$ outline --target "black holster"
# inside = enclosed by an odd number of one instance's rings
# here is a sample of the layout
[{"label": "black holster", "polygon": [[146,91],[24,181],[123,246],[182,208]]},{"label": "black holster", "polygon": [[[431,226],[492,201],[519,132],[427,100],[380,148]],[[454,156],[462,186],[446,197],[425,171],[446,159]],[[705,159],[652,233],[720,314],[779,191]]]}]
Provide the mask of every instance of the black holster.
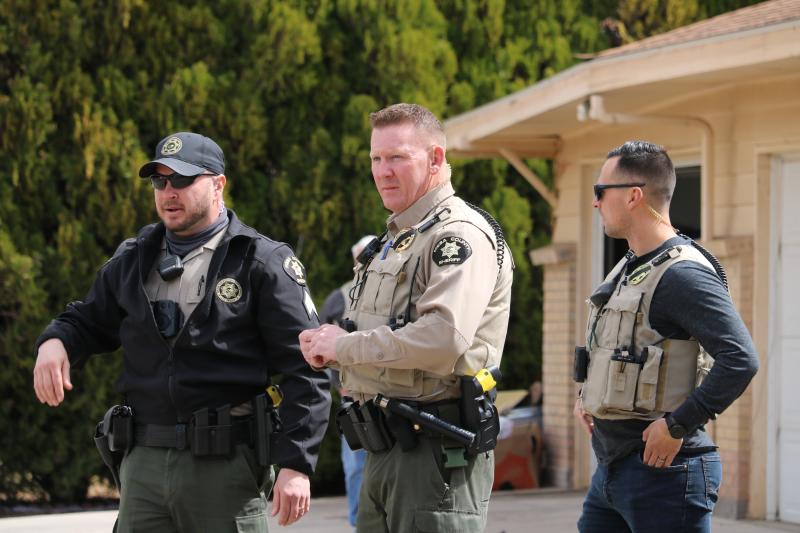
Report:
[{"label": "black holster", "polygon": [[102,420],[96,426],[94,437],[94,442],[103,461],[111,472],[114,481],[118,489],[121,490],[121,483],[119,475],[119,471],[122,460],[133,445],[133,430],[134,426],[133,413],[129,406],[121,405],[116,405],[107,410]]},{"label": "black holster", "polygon": [[499,414],[494,403],[495,390],[487,392],[475,384],[475,380],[470,376],[461,376],[461,388],[460,409],[463,428],[476,434],[473,444],[467,447],[467,454],[474,455],[492,450],[496,447],[499,430]]},{"label": "black holster", "polygon": [[271,457],[272,441],[274,435],[280,432],[282,428],[279,414],[270,397],[265,393],[254,397],[252,402],[254,410],[253,427],[253,446],[255,451],[257,462],[260,466],[268,466],[273,463]]},{"label": "black holster", "polygon": [[573,378],[575,382],[582,383],[586,380],[588,371],[589,357],[589,353],[585,346],[576,346],[574,353]]}]

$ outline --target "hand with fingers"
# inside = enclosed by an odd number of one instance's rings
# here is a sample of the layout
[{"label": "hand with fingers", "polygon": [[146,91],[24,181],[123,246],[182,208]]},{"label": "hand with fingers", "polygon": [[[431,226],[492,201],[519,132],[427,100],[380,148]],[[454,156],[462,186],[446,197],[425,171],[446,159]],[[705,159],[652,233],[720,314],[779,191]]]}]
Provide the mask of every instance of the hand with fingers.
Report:
[{"label": "hand with fingers", "polygon": [[581,398],[577,398],[573,411],[574,416],[579,420],[581,424],[586,430],[590,434],[592,434],[594,428],[594,424],[593,417],[589,414],[583,409],[582,402]]},{"label": "hand with fingers", "polygon": [[648,465],[657,468],[663,468],[671,465],[673,460],[680,450],[684,439],[674,439],[670,434],[666,422],[664,418],[659,418],[650,424],[644,431],[642,435],[642,440],[646,443],[643,458],[643,462]]},{"label": "hand with fingers", "polygon": [[70,364],[66,350],[61,340],[56,338],[51,338],[40,345],[34,370],[34,390],[39,401],[53,407],[58,406],[65,398],[64,390],[72,390],[73,386],[70,379]]},{"label": "hand with fingers", "polygon": [[288,468],[282,468],[279,473],[274,486],[273,493],[272,516],[277,518],[279,525],[287,526],[296,522],[310,510],[310,483],[307,475]]},{"label": "hand with fingers", "polygon": [[318,328],[302,331],[299,336],[301,351],[308,364],[314,368],[321,368],[331,361],[337,361],[336,352],[336,342],[339,337],[348,333],[345,330],[337,326],[330,324],[324,324]]}]

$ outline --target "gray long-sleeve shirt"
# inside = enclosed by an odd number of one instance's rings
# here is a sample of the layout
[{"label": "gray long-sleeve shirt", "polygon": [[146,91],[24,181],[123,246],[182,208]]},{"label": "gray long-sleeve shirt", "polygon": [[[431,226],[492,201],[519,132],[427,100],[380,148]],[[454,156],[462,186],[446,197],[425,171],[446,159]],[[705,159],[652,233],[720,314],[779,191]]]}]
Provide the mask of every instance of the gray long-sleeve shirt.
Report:
[{"label": "gray long-sleeve shirt", "polygon": [[[710,450],[716,447],[703,425],[722,412],[742,394],[758,369],[758,359],[752,339],[720,278],[706,267],[693,261],[682,261],[671,266],[664,274],[655,290],[650,309],[649,320],[654,329],[666,338],[681,339],[695,338],[715,360],[712,370],[702,383],[673,414],[677,422],[691,430],[685,438],[681,451],[690,453]],[[606,464],[644,448],[642,433],[651,422],[639,420],[608,420],[596,419],[592,442],[599,462]],[[655,250],[628,263],[626,272],[631,272],[671,246],[689,244],[691,240],[679,236],[666,241]]]}]

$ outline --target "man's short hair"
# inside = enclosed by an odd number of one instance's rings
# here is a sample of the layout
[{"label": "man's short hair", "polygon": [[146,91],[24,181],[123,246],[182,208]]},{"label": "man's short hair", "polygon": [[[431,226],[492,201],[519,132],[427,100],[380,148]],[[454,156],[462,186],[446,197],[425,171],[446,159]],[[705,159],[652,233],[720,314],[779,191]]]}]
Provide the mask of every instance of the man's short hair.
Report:
[{"label": "man's short hair", "polygon": [[432,139],[443,147],[446,147],[446,141],[444,129],[442,124],[436,116],[428,109],[418,104],[401,103],[397,103],[370,114],[370,121],[373,129],[390,126],[404,124],[413,124],[418,130],[422,130],[427,132],[431,135]]},{"label": "man's short hair", "polygon": [[676,176],[673,164],[664,147],[645,141],[635,140],[626,142],[608,153],[607,158],[619,157],[616,167],[618,175],[634,180],[642,179],[646,183],[645,194],[659,204],[658,208],[669,204],[673,195],[676,181]]}]

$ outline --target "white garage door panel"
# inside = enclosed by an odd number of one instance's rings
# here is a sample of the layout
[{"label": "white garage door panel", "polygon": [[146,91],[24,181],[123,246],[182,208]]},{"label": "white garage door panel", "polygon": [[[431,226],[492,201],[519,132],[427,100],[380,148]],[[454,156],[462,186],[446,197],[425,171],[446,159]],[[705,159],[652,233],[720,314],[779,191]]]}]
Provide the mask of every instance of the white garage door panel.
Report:
[{"label": "white garage door panel", "polygon": [[[800,461],[794,460],[782,461],[779,466],[781,473],[781,478],[779,490],[781,495],[780,519],[783,521],[794,522],[800,522],[800,491],[797,490],[797,480],[800,480]],[[800,431],[793,431],[789,432],[782,432],[782,440],[787,447],[800,451]]]},{"label": "white garage door panel", "polygon": [[778,380],[780,384],[778,430],[778,514],[782,521],[800,523],[800,451],[800,401],[797,384],[800,373],[800,217],[797,213],[797,207],[800,203],[800,160],[790,161],[784,160],[782,175],[778,177],[779,213],[777,217],[779,242],[777,285],[775,289],[778,316],[776,322],[775,341],[773,345],[778,351],[780,375]]},{"label": "white garage door panel", "polygon": [[[782,338],[800,338],[800,245],[789,245],[785,243],[782,246],[782,267],[781,283],[778,289],[781,293],[780,326]],[[781,359],[785,363],[790,363],[785,357]],[[795,377],[800,376],[796,373]]]},{"label": "white garage door panel", "polygon": [[791,162],[784,162],[783,169],[783,175],[781,195],[783,203],[783,207],[781,215],[782,234],[782,241],[784,245],[789,244],[800,244],[800,217],[797,213],[797,202],[800,201],[800,161],[795,161]]},{"label": "white garage door panel", "polygon": [[[794,432],[800,433],[800,400],[797,393],[797,377],[800,373],[800,339],[785,339],[780,345],[782,356],[782,364],[780,384],[780,392],[781,400],[780,413],[782,425],[781,434],[788,434]],[[792,462],[800,466],[800,455],[795,455]],[[796,481],[800,482],[800,477],[796,477]],[[800,448],[797,449],[800,454]]]}]

